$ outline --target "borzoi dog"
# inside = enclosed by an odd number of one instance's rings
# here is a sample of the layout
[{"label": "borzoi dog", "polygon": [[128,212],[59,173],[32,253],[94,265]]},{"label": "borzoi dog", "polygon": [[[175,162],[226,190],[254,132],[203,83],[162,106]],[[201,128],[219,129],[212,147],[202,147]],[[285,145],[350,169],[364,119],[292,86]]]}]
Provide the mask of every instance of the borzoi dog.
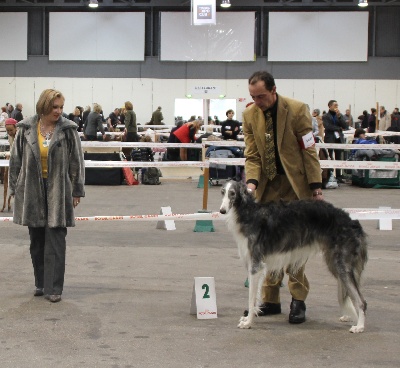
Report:
[{"label": "borzoi dog", "polygon": [[303,200],[288,202],[272,202],[265,204],[256,203],[251,193],[247,191],[246,185],[240,182],[229,181],[222,189],[223,198],[219,213],[226,214],[228,227],[232,232],[237,243],[240,256],[248,270],[249,288],[249,312],[247,317],[242,317],[239,323],[238,328],[250,328],[258,309],[256,304],[257,294],[260,290],[260,279],[264,271],[273,272],[278,272],[290,266],[291,270],[295,271],[305,264],[309,257],[321,250],[329,270],[338,281],[338,293],[339,305],[344,313],[340,320],[344,322],[352,320],[357,323],[350,328],[350,332],[359,333],[364,331],[365,315],[367,304],[360,291],[360,277],[367,261],[366,235],[357,219],[353,221],[346,212],[324,201]]}]

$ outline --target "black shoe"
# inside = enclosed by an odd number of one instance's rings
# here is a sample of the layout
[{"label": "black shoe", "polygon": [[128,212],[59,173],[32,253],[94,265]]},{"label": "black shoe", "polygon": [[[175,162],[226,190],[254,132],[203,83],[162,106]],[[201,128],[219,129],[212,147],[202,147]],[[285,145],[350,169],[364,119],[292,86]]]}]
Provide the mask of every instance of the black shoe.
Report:
[{"label": "black shoe", "polygon": [[305,316],[306,306],[304,302],[304,301],[297,300],[293,298],[290,306],[289,323],[295,324],[299,324],[305,322],[306,318]]},{"label": "black shoe", "polygon": [[44,291],[43,288],[35,288],[34,292],[34,296],[42,296],[44,295]]},{"label": "black shoe", "polygon": [[56,303],[61,301],[61,295],[45,295],[45,299],[46,299],[53,303]]},{"label": "black shoe", "polygon": [[[259,310],[260,310],[257,316],[263,316],[279,314],[281,313],[281,304],[279,303],[263,303],[263,304],[259,306]],[[248,310],[245,310],[243,315],[246,317],[248,316]]]}]

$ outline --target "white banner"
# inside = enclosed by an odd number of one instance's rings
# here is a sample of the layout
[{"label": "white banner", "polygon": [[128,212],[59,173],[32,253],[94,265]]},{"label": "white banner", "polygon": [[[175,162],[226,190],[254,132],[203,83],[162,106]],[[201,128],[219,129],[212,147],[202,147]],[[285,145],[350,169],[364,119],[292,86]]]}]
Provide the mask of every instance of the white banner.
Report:
[{"label": "white banner", "polygon": [[216,0],[192,0],[192,7],[193,25],[204,25],[211,24],[216,25]]}]

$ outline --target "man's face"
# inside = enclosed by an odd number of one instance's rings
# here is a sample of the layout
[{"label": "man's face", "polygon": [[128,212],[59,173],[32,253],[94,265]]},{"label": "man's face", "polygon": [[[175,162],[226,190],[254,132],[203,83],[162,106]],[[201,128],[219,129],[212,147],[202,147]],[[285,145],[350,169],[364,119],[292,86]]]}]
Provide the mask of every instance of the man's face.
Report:
[{"label": "man's face", "polygon": [[18,104],[17,106],[17,110],[18,109],[22,111],[23,106],[21,105],[23,104]]},{"label": "man's face", "polygon": [[337,111],[338,109],[338,103],[336,102],[334,102],[329,108],[330,111]]},{"label": "man's face", "polygon": [[266,89],[264,81],[259,81],[254,84],[249,84],[249,92],[254,102],[260,109],[264,111],[268,109],[274,105],[276,101],[277,96],[276,95],[276,86],[273,87],[271,91],[269,91]]},{"label": "man's face", "polygon": [[399,114],[399,109],[397,108],[395,108],[394,111],[395,114]]},{"label": "man's face", "polygon": [[234,115],[234,112],[229,112],[227,115],[228,120],[232,120]]},{"label": "man's face", "polygon": [[345,111],[346,115],[350,115],[350,110],[348,109],[346,109],[346,113]]}]

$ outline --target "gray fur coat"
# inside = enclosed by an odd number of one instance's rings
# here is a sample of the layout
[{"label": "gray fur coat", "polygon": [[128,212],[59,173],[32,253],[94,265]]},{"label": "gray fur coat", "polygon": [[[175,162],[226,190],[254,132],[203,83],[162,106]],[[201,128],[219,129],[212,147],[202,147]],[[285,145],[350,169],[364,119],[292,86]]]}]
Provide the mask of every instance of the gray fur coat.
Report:
[{"label": "gray fur coat", "polygon": [[9,194],[15,196],[13,222],[17,224],[33,227],[70,227],[75,225],[73,202],[73,197],[84,197],[84,160],[79,137],[77,131],[77,125],[73,122],[62,117],[57,121],[54,133],[51,139],[48,154],[48,178],[47,209],[41,169],[40,152],[38,142],[37,129],[39,116],[35,115],[22,121],[17,124],[18,130],[11,152],[9,168]]}]

